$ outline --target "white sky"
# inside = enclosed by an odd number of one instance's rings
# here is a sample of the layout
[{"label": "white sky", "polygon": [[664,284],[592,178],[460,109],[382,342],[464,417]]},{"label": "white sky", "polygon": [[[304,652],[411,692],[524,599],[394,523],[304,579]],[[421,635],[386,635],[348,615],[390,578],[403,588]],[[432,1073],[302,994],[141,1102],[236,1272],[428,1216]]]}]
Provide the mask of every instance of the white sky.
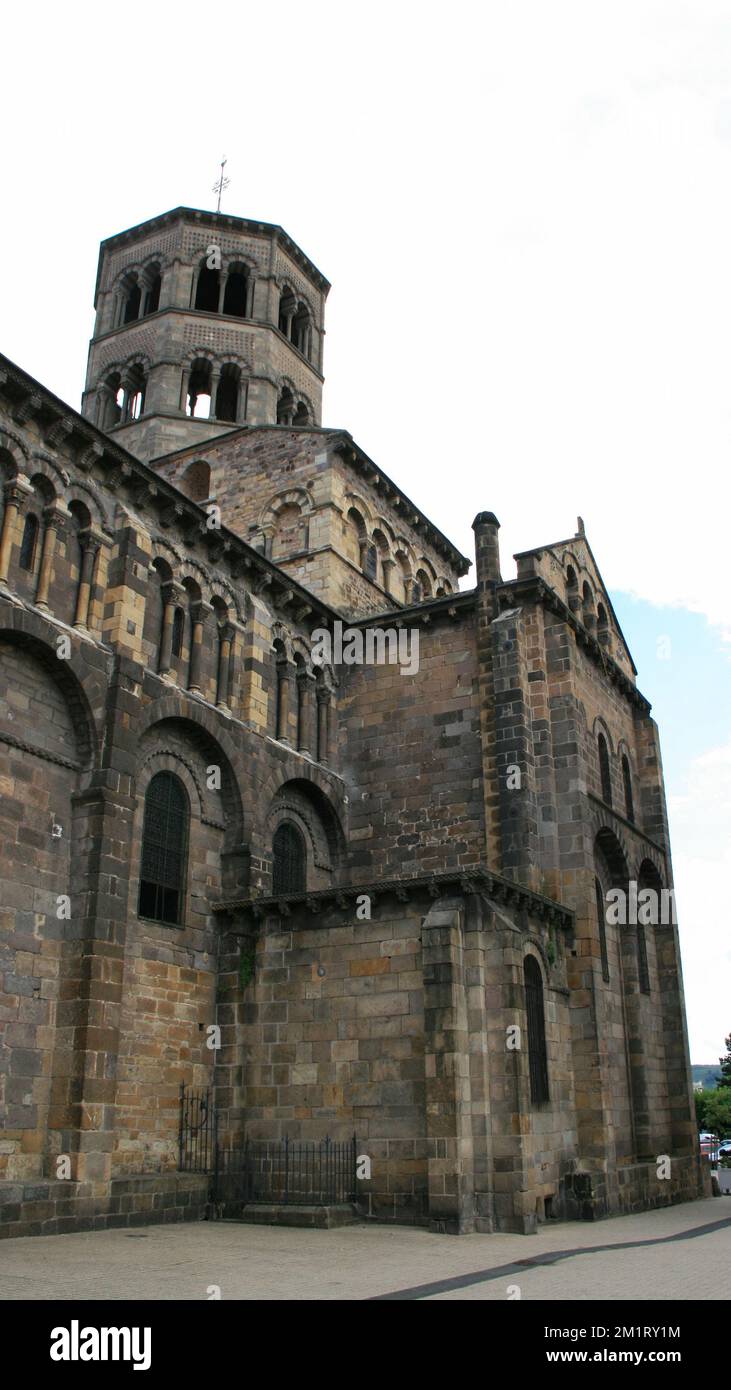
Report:
[{"label": "white sky", "polygon": [[[4,119],[2,257],[3,351],[78,408],[84,373],[99,239],[179,204],[213,208],[218,160],[228,157],[225,211],[281,223],[334,284],[328,305],[324,423],[345,428],[469,556],[472,518],[479,509],[498,513],[506,575],[512,552],[573,533],[579,512],[608,586],[701,611],[731,641],[727,538],[731,436],[731,5],[702,0],[484,0],[480,3],[290,3],[156,3],[123,11],[73,2],[12,8],[4,16],[6,60],[0,99]],[[712,1061],[722,1043],[722,1006],[694,1056]],[[702,798],[685,810],[695,824],[709,812]],[[701,798],[708,785],[699,773],[688,796]],[[731,809],[719,827],[725,847],[731,833]]]}]

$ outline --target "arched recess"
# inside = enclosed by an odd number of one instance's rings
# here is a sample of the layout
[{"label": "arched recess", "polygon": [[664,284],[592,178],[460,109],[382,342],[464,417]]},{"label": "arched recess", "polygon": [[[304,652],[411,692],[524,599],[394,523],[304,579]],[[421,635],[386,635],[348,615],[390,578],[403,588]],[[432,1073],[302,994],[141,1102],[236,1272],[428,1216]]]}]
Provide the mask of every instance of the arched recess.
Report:
[{"label": "arched recess", "polygon": [[348,508],[344,521],[344,532],[343,537],[346,556],[359,569],[363,563],[368,542],[368,535],[366,523],[363,512],[359,507],[352,505]]},{"label": "arched recess", "polygon": [[[603,969],[600,927],[597,919],[598,947],[596,957],[599,968],[595,973],[597,1005],[597,1026],[601,1036],[614,1037],[615,1045],[606,1052],[604,1085],[610,1098],[611,1112],[618,1161],[631,1162],[637,1153],[636,1112],[640,1108],[643,1085],[643,1069],[641,1055],[635,1067],[630,1055],[630,1011],[628,1004],[628,987],[625,977],[629,965],[626,926],[621,925],[621,908],[629,899],[629,861],[626,849],[611,826],[599,824],[594,843],[594,875],[589,912],[598,919],[600,904],[604,912],[604,930],[607,967]],[[598,978],[607,975],[602,982],[599,990]]]},{"label": "arched recess", "polygon": [[[621,1016],[613,982],[605,992],[609,1017],[605,1025],[615,1030],[621,1018],[625,1049],[626,1068],[629,1079],[630,1123],[623,1125],[620,1113],[615,1119],[615,1129],[623,1145],[625,1158],[648,1159],[653,1147],[652,1135],[656,1125],[650,1081],[655,1070],[646,995],[641,987],[636,895],[638,886],[630,879],[626,852],[611,829],[606,825],[598,833],[595,843],[595,860],[597,876],[605,889],[605,900],[608,904],[607,929],[612,970],[613,939],[616,943],[618,983],[621,990]],[[625,1136],[628,1140],[631,1134],[632,1152],[628,1154]],[[614,1066],[615,1086],[619,1087],[618,1068]]]},{"label": "arched recess", "polygon": [[[19,983],[9,991],[26,999],[29,1006],[21,1030],[8,1029],[0,1053],[0,1090],[13,1105],[14,1116],[4,1153],[0,1157],[0,1175],[28,1179],[47,1176],[52,1153],[73,1147],[69,1131],[78,1127],[73,1077],[78,1061],[79,1020],[60,1008],[57,1000],[74,999],[90,884],[89,835],[82,794],[98,753],[98,735],[80,674],[78,657],[59,662],[55,646],[30,629],[42,629],[42,620],[22,611],[12,613],[0,632],[0,680],[5,697],[0,702],[0,830],[4,847],[0,871],[0,900],[3,905],[3,969]],[[40,1134],[43,1148],[35,1147]]]},{"label": "arched recess", "polygon": [[305,890],[310,891],[331,887],[338,870],[345,860],[345,839],[340,819],[331,801],[318,785],[306,778],[294,778],[282,783],[272,799],[265,822],[265,841],[269,846],[269,856],[271,861],[274,836],[279,825],[286,821],[295,826],[304,839],[306,858]]},{"label": "arched recess", "polygon": [[[219,949],[219,925],[211,906],[225,896],[241,896],[248,888],[248,853],[243,841],[241,775],[228,735],[217,736],[217,716],[190,706],[180,696],[168,695],[150,705],[132,734],[137,755],[132,788],[133,809],[129,840],[129,907],[126,937],[116,1101],[114,1175],[123,1172],[141,1133],[145,1141],[145,1168],[176,1168],[177,1113],[165,1085],[161,1085],[161,1059],[181,1069],[180,1078],[197,1085],[210,1084],[216,1055],[206,1048],[206,1035],[199,1027],[200,1018],[216,1023],[216,961]],[[151,806],[150,790],[161,777],[176,788],[185,816],[184,874],[173,885],[180,896],[179,911],[149,911],[150,896],[142,886],[155,878],[159,865],[145,861],[146,810]],[[166,839],[158,826],[158,841]],[[160,961],[167,963],[161,978]]]},{"label": "arched recess", "polygon": [[541,966],[534,955],[528,953],[523,960],[524,989],[527,1026],[526,1030],[531,1104],[535,1106],[547,1103],[550,1097],[545,1019],[544,984]]},{"label": "arched recess", "polygon": [[308,524],[301,499],[297,496],[287,495],[269,509],[272,519],[273,528],[271,555],[274,559],[292,555],[306,549],[308,545]]},{"label": "arched recess", "polygon": [[[653,1116],[654,1128],[653,1141],[656,1152],[693,1153],[696,1140],[692,1101],[686,1102],[692,1089],[683,999],[682,980],[674,894],[667,886],[666,871],[646,855],[640,862],[637,872],[638,896],[638,919],[646,919],[648,907],[656,922],[638,921],[638,932],[642,926],[647,957],[647,972],[649,991],[641,1001],[645,1015],[650,1059],[656,1070],[657,1082]],[[649,901],[646,890],[651,890]]]},{"label": "arched recess", "polygon": [[190,463],[180,477],[177,484],[180,490],[191,500],[198,502],[205,502],[211,495],[211,467],[207,461],[200,459]]},{"label": "arched recess", "polygon": [[618,750],[620,761],[623,795],[623,809],[626,819],[634,825],[636,819],[634,789],[634,777],[630,755],[623,741],[619,746]]},{"label": "arched recess", "polygon": [[608,727],[602,718],[598,716],[594,721],[593,729],[595,741],[595,755],[597,773],[596,792],[609,807],[614,806],[614,780],[613,773],[615,756],[612,738]]}]

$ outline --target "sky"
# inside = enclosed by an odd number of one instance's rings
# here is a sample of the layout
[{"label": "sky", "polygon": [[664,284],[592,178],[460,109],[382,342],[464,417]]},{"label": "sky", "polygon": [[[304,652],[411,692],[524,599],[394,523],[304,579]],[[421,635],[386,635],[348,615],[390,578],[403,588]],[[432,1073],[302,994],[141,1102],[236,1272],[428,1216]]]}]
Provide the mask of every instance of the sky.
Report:
[{"label": "sky", "polygon": [[[85,371],[99,240],[177,205],[215,208],[214,184],[222,157],[231,181],[222,210],[281,224],[333,284],[328,302],[323,424],[344,428],[469,557],[476,512],[491,509],[500,518],[503,574],[513,575],[512,553],[573,534],[580,514],[661,727],[693,1062],[715,1062],[731,1029],[731,959],[727,899],[731,862],[731,592],[727,571],[731,388],[731,5],[702,0],[571,0],[392,1],[359,6],[325,0],[262,6],[223,0],[208,8],[165,0],[127,12],[70,1],[11,8],[4,18],[6,61],[0,99],[6,132],[1,159],[6,212],[1,225],[3,351],[78,409]],[[658,638],[671,636],[670,655],[658,658]]]}]

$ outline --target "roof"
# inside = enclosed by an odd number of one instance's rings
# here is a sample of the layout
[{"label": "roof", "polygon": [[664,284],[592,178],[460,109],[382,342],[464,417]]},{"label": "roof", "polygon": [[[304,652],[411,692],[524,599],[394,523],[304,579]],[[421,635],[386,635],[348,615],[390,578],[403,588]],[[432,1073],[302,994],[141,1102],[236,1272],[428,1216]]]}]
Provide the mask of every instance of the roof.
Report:
[{"label": "roof", "polygon": [[544,552],[564,547],[575,546],[579,541],[585,545],[601,585],[603,593],[610,611],[613,622],[626,650],[633,673],[637,676],[637,670],[629,647],[613,606],[611,598],[602,577],[601,572],[582,524],[582,529],[569,538],[531,548],[514,554],[513,558],[517,561],[532,556],[540,557]]},{"label": "roof", "polygon": [[326,296],[331,286],[328,280],[280,225],[237,217],[226,214],[180,206],[158,215],[132,227],[106,238],[101,242],[94,298],[95,305],[98,294],[102,261],[105,252],[127,242],[136,240],[154,230],[162,229],[181,220],[193,220],[206,227],[237,232],[248,235],[263,235],[275,238],[322,292]]},{"label": "roof", "polygon": [[457,573],[462,576],[468,572],[472,564],[404,492],[357,444],[347,430],[321,426],[302,427],[263,424],[259,425],[244,425],[239,429],[227,430],[204,441],[191,444],[151,460],[149,465],[154,468],[163,463],[192,453],[199,457],[204,457],[207,448],[220,445],[224,440],[235,438],[248,438],[262,432],[286,430],[289,434],[319,435],[341,446],[348,454],[346,461],[358,470],[366,474],[372,473],[382,482],[387,498],[391,493],[428,528],[427,535],[434,547],[447,555]]}]

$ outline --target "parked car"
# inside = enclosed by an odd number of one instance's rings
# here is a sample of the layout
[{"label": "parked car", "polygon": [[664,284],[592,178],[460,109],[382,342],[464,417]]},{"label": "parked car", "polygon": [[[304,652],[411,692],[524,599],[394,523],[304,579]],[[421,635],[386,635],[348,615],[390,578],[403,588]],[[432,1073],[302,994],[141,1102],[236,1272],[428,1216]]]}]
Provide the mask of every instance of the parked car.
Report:
[{"label": "parked car", "polygon": [[731,1157],[731,1139],[727,1139],[722,1141],[719,1147],[719,1155],[723,1157]]}]

